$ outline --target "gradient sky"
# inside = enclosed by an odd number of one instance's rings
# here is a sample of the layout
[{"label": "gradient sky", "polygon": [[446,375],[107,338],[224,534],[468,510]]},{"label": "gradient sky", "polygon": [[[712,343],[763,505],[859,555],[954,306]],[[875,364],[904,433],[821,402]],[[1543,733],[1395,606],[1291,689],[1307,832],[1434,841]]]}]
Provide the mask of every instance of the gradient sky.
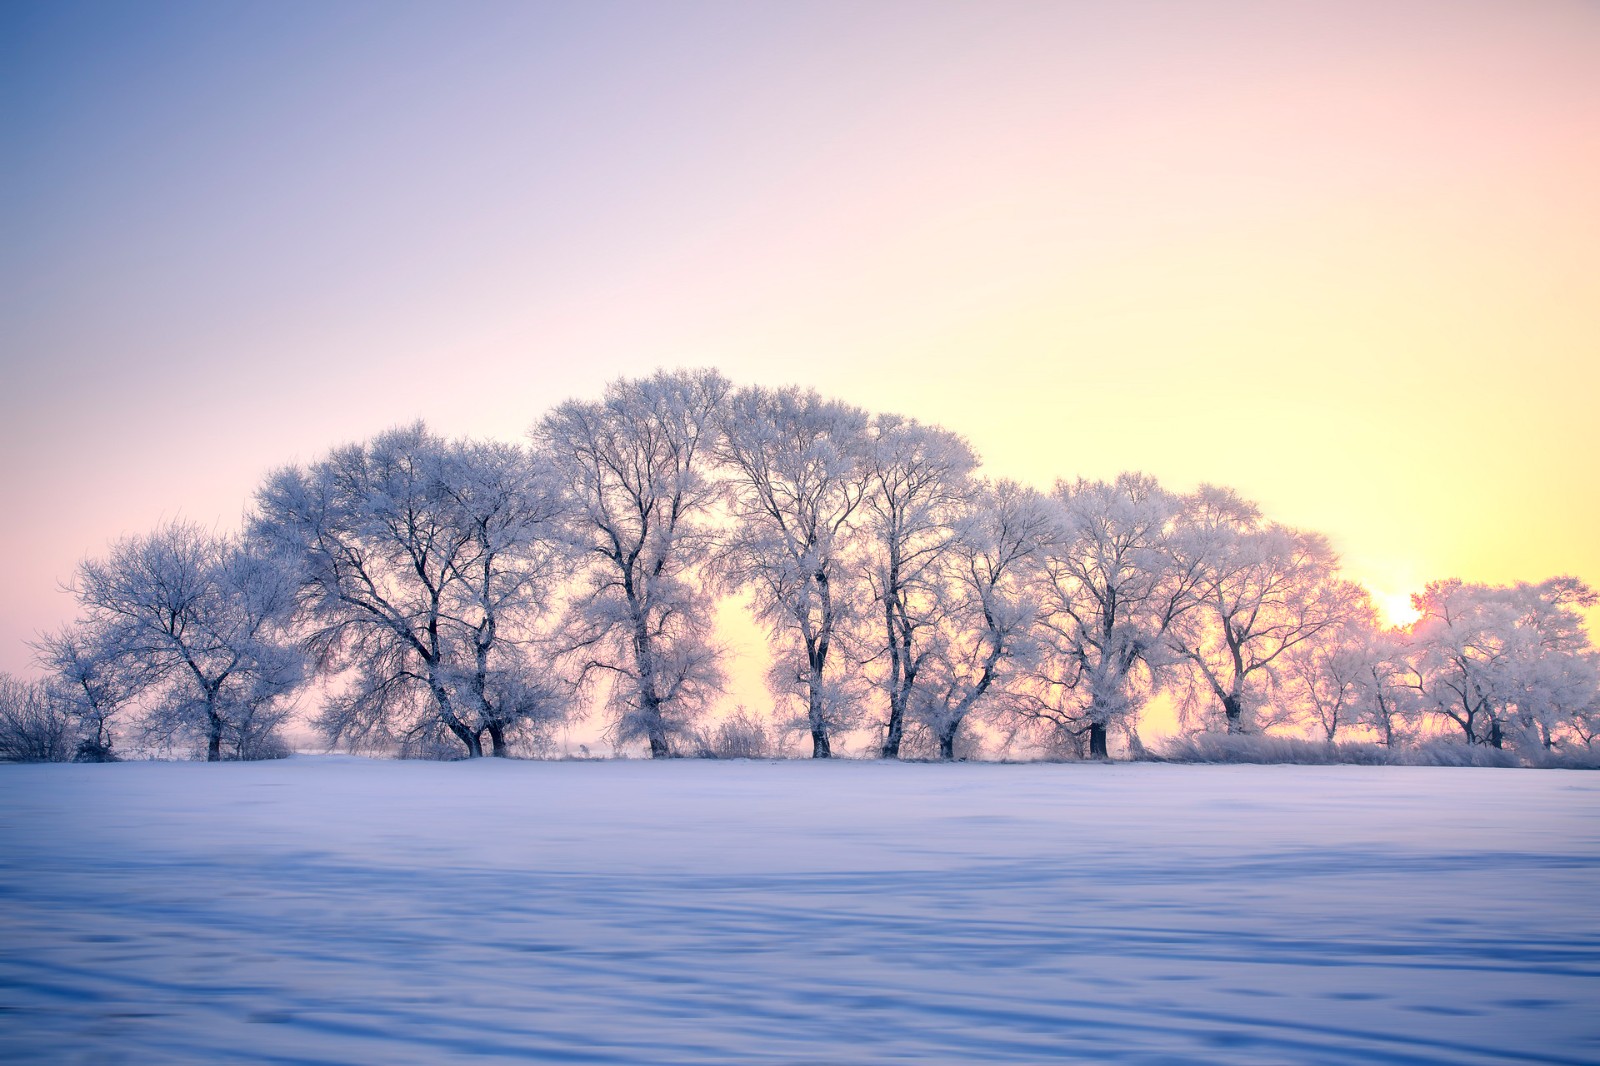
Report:
[{"label": "gradient sky", "polygon": [[1569,573],[1600,583],[1600,3],[1527,0],[1426,2],[574,4],[51,3],[0,6],[0,670],[28,670],[27,638],[73,613],[58,585],[84,556],[175,515],[232,528],[262,474],[419,416],[446,433],[517,438],[551,404],[658,366],[716,365],[738,382],[802,383],[878,410],[899,410],[965,433],[995,472],[1037,481],[1142,468],[1181,490],[1207,480],[1234,486],[1281,520],[1327,532],[1356,578],[1393,597],[1440,576],[1499,582]]}]

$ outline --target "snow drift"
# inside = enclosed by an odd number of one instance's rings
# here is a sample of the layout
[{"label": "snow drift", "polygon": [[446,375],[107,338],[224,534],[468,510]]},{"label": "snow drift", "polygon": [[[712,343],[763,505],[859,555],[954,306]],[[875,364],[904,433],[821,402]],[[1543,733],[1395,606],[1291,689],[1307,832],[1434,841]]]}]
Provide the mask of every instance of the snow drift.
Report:
[{"label": "snow drift", "polygon": [[674,762],[396,764],[341,757],[300,757],[276,763],[0,766],[0,1051],[8,1061],[254,1063],[533,1061],[602,1063],[881,1062],[1579,1063],[1600,1059],[1600,1024],[1592,1010],[1600,971],[1600,776],[1442,768]]}]

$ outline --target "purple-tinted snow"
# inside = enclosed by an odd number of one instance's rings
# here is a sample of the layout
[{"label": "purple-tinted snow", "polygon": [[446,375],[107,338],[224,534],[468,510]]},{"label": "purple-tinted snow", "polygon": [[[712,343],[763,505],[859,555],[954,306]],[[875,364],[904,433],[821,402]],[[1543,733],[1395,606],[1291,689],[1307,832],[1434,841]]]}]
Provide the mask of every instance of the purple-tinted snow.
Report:
[{"label": "purple-tinted snow", "polygon": [[0,1057],[8,1061],[232,1063],[531,1061],[587,1063],[914,1063],[1083,1061],[1109,1063],[1594,1063],[1600,1052],[1600,774],[1552,771],[1337,767],[651,763],[394,763],[311,756],[278,763],[0,767]]}]

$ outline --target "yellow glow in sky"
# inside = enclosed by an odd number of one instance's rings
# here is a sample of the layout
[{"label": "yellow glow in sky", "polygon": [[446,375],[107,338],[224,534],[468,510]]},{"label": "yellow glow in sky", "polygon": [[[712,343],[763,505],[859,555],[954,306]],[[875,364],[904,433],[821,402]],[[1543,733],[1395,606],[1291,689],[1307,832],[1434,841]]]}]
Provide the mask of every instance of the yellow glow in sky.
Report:
[{"label": "yellow glow in sky", "polygon": [[0,532],[0,669],[27,670],[26,638],[72,613],[55,584],[112,539],[178,515],[231,527],[263,473],[420,416],[444,432],[516,439],[552,404],[660,366],[716,365],[737,382],[800,383],[877,410],[897,410],[966,434],[994,472],[1038,483],[1140,468],[1177,490],[1227,483],[1284,523],[1324,531],[1392,619],[1426,581],[1452,576],[1497,583],[1569,573],[1600,583],[1600,420],[1600,6],[1574,2],[1238,3],[661,5],[540,7],[111,9],[85,20],[44,5],[5,12],[20,62],[3,66],[2,138],[16,161],[2,200],[0,489],[12,518]]}]

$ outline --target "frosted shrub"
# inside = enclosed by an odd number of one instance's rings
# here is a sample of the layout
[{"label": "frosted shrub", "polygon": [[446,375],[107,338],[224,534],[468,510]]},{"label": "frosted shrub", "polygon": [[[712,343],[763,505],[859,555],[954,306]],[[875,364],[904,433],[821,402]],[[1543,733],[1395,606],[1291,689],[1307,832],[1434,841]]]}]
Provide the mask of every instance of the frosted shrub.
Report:
[{"label": "frosted shrub", "polygon": [[1452,740],[1437,740],[1420,744],[1396,752],[1397,757],[1395,761],[1404,765],[1421,766],[1473,767],[1516,767],[1522,763],[1513,752],[1482,744],[1468,744]]},{"label": "frosted shrub", "polygon": [[1586,750],[1518,752],[1482,744],[1469,745],[1458,740],[1440,739],[1402,748],[1355,742],[1331,743],[1279,736],[1202,733],[1165,739],[1147,757],[1155,761],[1190,763],[1229,763],[1322,765],[1331,764],[1388,765],[1439,767],[1516,767],[1600,769],[1600,753]]},{"label": "frosted shrub", "polygon": [[78,744],[73,756],[73,761],[81,763],[103,763],[120,761],[110,742],[91,738],[82,739]]},{"label": "frosted shrub", "polygon": [[713,759],[765,759],[775,757],[775,746],[766,725],[742,709],[712,728],[698,732],[693,739],[694,757]]},{"label": "frosted shrub", "polygon": [[241,739],[237,748],[237,760],[242,761],[262,761],[289,758],[294,752],[287,742],[277,731],[273,730],[257,735],[250,735]]},{"label": "frosted shrub", "polygon": [[1565,769],[1600,769],[1600,750],[1579,747],[1569,749],[1543,752],[1531,762],[1539,768]]},{"label": "frosted shrub", "polygon": [[468,757],[467,750],[438,722],[429,722],[421,725],[402,738],[396,754],[401,760],[454,761]]},{"label": "frosted shrub", "polygon": [[1389,751],[1378,745],[1358,743],[1335,743],[1257,734],[1200,733],[1188,736],[1170,738],[1156,747],[1151,757],[1160,761],[1195,763],[1230,763],[1318,765],[1341,764],[1381,765],[1392,761]]}]

